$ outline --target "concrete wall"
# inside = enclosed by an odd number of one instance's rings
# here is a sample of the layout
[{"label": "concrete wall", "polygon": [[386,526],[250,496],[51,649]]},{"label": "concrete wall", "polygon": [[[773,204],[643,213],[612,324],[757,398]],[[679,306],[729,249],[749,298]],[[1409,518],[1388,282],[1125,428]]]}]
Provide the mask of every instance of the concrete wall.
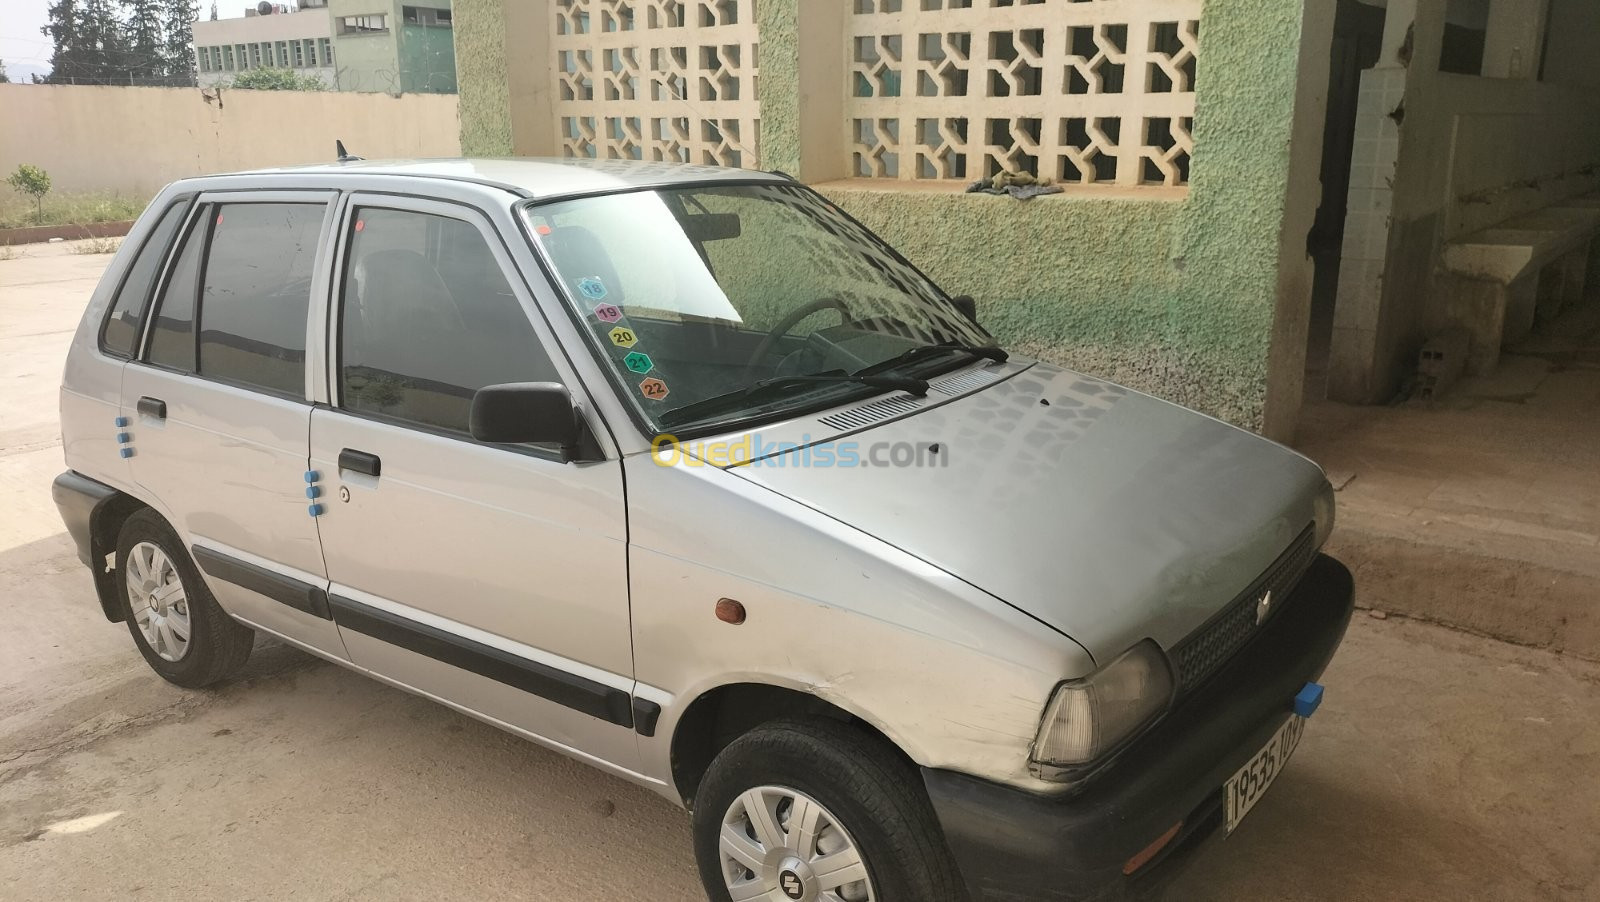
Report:
[{"label": "concrete wall", "polygon": [[331,161],[338,138],[354,153],[371,158],[459,156],[457,100],[453,95],[404,95],[223,90],[220,95],[191,88],[0,85],[0,171],[9,172],[22,162],[40,164],[51,174],[56,192],[111,191],[142,198],[178,178],[218,172]]},{"label": "concrete wall", "polygon": [[[1332,4],[1210,0],[1203,9],[1192,181],[1188,189],[1071,188],[1069,193],[1025,202],[962,193],[950,187],[841,180],[847,163],[839,128],[846,47],[836,25],[846,13],[842,0],[764,0],[759,5],[762,166],[797,173],[895,244],[949,291],[978,297],[981,317],[1010,346],[1130,384],[1282,438],[1292,431],[1301,400],[1310,276],[1304,241],[1316,206]],[[550,58],[535,45],[550,23],[526,0],[458,0],[455,4],[464,147],[472,154],[545,153],[555,145],[548,109]]]}]

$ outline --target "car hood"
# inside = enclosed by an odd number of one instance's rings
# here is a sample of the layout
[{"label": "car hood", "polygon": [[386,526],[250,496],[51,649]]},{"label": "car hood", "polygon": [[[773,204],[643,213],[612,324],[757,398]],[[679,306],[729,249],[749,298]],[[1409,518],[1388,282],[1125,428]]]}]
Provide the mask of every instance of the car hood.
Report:
[{"label": "car hood", "polygon": [[[812,446],[756,459],[727,470],[864,531],[990,593],[1079,642],[1102,664],[1147,636],[1169,649],[1246,590],[1313,521],[1318,507],[1331,519],[1331,496],[1321,468],[1290,450],[1214,419],[1127,389],[1048,364],[1039,363],[977,392],[851,434],[834,433],[832,466]],[[912,456],[921,447],[921,465],[873,464]],[[860,465],[842,465],[853,441]]]}]

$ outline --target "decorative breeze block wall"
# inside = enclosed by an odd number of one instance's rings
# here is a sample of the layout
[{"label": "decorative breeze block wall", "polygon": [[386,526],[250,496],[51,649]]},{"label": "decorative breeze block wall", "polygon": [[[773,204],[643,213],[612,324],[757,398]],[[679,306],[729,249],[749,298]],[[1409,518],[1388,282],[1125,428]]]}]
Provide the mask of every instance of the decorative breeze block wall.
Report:
[{"label": "decorative breeze block wall", "polygon": [[850,63],[851,170],[856,177],[913,180],[977,180],[1004,171],[1024,171],[1064,183],[1173,186],[1188,184],[1202,0],[852,0]]},{"label": "decorative breeze block wall", "polygon": [[563,155],[572,157],[666,161],[759,168],[758,42],[754,0],[554,0],[551,39],[554,60],[555,113]]}]

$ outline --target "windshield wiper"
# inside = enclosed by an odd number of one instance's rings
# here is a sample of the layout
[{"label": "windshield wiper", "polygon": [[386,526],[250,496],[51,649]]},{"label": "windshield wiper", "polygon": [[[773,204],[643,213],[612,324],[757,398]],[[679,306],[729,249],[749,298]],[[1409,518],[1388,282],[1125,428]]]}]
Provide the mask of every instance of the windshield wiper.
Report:
[{"label": "windshield wiper", "polygon": [[914,347],[896,356],[857,371],[852,375],[861,376],[870,376],[891,371],[920,361],[927,358],[955,353],[966,353],[978,358],[1002,363],[1009,359],[1009,354],[1000,347],[977,345],[958,342],[943,342],[937,344]]},{"label": "windshield wiper", "polygon": [[809,384],[855,384],[887,390],[903,390],[918,396],[925,396],[929,389],[928,381],[918,378],[860,373],[848,374],[840,371],[803,375],[774,376],[762,379],[735,391],[711,397],[664,413],[661,417],[662,424],[672,424],[690,421],[707,412],[724,409],[736,403],[747,403],[768,395],[780,394],[782,390]]}]

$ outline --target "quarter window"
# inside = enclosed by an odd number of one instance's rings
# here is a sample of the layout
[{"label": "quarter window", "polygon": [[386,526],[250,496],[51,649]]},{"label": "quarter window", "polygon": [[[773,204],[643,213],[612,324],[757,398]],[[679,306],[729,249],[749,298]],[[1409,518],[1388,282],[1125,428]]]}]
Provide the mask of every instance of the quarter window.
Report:
[{"label": "quarter window", "polygon": [[161,293],[151,330],[148,358],[151,363],[191,373],[195,366],[194,315],[199,262],[210,223],[209,213],[203,210],[183,239],[182,248]]},{"label": "quarter window", "polygon": [[346,409],[452,434],[467,434],[471,400],[477,389],[497,383],[559,380],[553,366],[480,230],[465,221],[422,213],[364,207],[355,211],[343,288],[340,355],[341,404]]},{"label": "quarter window", "polygon": [[255,203],[220,205],[216,211],[201,295],[198,374],[294,397],[304,396],[305,341],[312,276],[325,209],[321,204]]},{"label": "quarter window", "polygon": [[102,334],[102,348],[109,353],[129,358],[134,352],[148,302],[162,263],[189,206],[186,201],[172,204],[162,216],[135,258],[109,310]]}]

